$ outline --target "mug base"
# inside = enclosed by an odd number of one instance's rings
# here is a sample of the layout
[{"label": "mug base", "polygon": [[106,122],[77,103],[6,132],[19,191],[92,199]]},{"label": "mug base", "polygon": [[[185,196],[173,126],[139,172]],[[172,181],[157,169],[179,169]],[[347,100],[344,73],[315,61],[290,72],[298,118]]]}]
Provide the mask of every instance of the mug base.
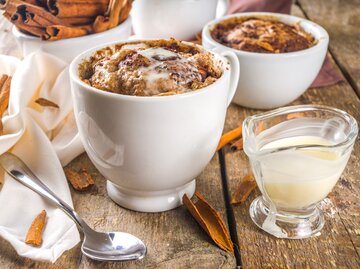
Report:
[{"label": "mug base", "polygon": [[272,213],[269,205],[261,195],[255,199],[251,204],[249,210],[250,216],[252,220],[259,228],[272,235],[278,238],[291,239],[302,239],[314,236],[320,235],[320,232],[324,225],[324,217],[322,212],[316,207],[305,213],[299,213],[279,211]]},{"label": "mug base", "polygon": [[141,212],[149,212],[153,213],[157,212],[161,212],[173,209],[181,205],[182,205],[182,198],[185,193],[190,197],[192,197],[195,191],[196,183],[195,179],[190,182],[182,186],[172,189],[160,191],[147,192],[137,191],[132,190],[124,188],[114,184],[108,180],[107,183],[107,191],[110,198],[117,204],[125,208]]}]

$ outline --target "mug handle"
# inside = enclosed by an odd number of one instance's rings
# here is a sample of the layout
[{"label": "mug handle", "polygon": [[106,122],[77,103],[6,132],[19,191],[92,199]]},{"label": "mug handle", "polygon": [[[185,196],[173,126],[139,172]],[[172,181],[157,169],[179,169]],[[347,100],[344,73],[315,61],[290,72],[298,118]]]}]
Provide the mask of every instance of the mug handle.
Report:
[{"label": "mug handle", "polygon": [[226,14],[230,4],[229,2],[231,1],[228,0],[218,0],[218,2],[216,12],[216,18],[219,18],[225,15]]},{"label": "mug handle", "polygon": [[224,50],[218,47],[216,47],[211,49],[212,52],[217,53],[224,57],[229,61],[231,69],[230,78],[230,84],[228,98],[227,106],[229,106],[234,96],[237,89],[238,84],[240,75],[240,63],[236,54],[233,52],[229,50]]}]

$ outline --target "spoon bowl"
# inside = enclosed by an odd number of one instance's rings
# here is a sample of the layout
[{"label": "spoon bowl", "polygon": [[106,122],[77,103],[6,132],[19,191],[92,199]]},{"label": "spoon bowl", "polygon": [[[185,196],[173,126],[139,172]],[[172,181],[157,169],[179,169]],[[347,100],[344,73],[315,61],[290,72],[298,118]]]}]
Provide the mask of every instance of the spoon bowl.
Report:
[{"label": "spoon bowl", "polygon": [[83,254],[92,259],[102,261],[116,261],[120,260],[124,261],[129,260],[137,260],[141,259],[145,256],[146,252],[146,247],[143,242],[136,237],[130,234],[121,232],[114,232],[102,233],[93,231],[90,237],[88,233],[84,238],[81,248]]}]

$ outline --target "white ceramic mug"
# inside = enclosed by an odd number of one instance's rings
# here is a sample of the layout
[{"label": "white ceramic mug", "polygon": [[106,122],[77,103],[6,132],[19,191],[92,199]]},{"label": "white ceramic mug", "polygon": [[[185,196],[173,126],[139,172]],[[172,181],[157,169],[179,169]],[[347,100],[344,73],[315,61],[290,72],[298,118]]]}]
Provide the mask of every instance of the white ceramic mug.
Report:
[{"label": "white ceramic mug", "polygon": [[230,51],[221,55],[214,52],[215,60],[220,63],[224,74],[212,84],[204,88],[187,93],[169,96],[152,96],[148,97],[130,96],[112,93],[96,89],[83,82],[78,76],[78,67],[81,62],[106,45],[90,50],[76,57],[70,67],[70,71],[75,117],[82,141],[89,157],[97,168],[104,176],[108,180],[107,185],[108,194],[115,202],[122,206],[133,210],[147,212],[158,212],[171,209],[180,205],[184,193],[191,197],[195,190],[195,179],[202,171],[211,159],[215,152],[223,129],[227,108],[231,101],[236,89],[240,70],[236,55]]},{"label": "white ceramic mug", "polygon": [[132,13],[133,21],[133,27],[137,38],[169,38],[171,37],[183,40],[189,40],[194,38],[196,32],[199,32],[207,22],[217,17],[224,15],[227,10],[229,0],[134,0],[131,15]]}]

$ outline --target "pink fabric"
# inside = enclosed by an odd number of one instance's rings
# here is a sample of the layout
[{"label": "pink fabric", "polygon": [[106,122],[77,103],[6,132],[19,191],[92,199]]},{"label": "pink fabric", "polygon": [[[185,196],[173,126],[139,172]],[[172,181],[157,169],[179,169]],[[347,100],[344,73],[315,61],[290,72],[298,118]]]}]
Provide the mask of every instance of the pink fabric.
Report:
[{"label": "pink fabric", "polygon": [[[229,14],[241,12],[262,11],[280,13],[290,14],[292,2],[292,0],[230,0],[230,6],[227,13]],[[327,55],[324,62],[322,67],[318,75],[310,87],[323,87],[333,85],[339,82],[344,80],[343,76],[341,75],[330,60],[329,55]]]},{"label": "pink fabric", "polygon": [[290,0],[230,0],[230,6],[227,13],[230,14],[240,12],[263,11],[269,12],[284,13],[289,14],[291,9],[292,1]]}]

